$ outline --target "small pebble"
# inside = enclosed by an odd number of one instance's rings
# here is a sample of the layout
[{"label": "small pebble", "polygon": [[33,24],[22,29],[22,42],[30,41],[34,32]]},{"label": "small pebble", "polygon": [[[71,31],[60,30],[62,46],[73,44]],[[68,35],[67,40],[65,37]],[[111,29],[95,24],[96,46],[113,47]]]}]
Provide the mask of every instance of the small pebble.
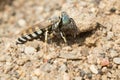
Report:
[{"label": "small pebble", "polygon": [[67,66],[65,65],[61,65],[61,67],[59,69],[60,72],[64,72],[67,71]]},{"label": "small pebble", "polygon": [[34,77],[31,77],[31,80],[39,80],[36,76],[32,76]]},{"label": "small pebble", "polygon": [[75,80],[82,80],[82,77],[75,77]]},{"label": "small pebble", "polygon": [[113,59],[113,62],[117,64],[120,64],[120,57],[117,57]]},{"label": "small pebble", "polygon": [[93,72],[91,73],[98,74],[98,70],[97,70],[95,65],[91,65],[90,68],[90,70]]},{"label": "small pebble", "polygon": [[92,74],[90,73],[88,73],[87,76],[90,80],[92,78]]},{"label": "small pebble", "polygon": [[112,39],[114,35],[113,32],[108,32],[107,35],[107,39],[110,40]]},{"label": "small pebble", "polygon": [[84,72],[86,71],[80,70],[80,76],[83,77],[84,77],[86,73]]},{"label": "small pebble", "polygon": [[32,47],[28,46],[30,47],[25,47],[25,53],[28,54],[32,54],[37,51],[36,50],[36,49]]},{"label": "small pebble", "polygon": [[107,67],[103,67],[102,70],[102,72],[107,72]]},{"label": "small pebble", "polygon": [[34,72],[35,75],[38,76],[40,75],[40,69],[35,69]]},{"label": "small pebble", "polygon": [[40,70],[46,72],[50,72],[52,69],[52,65],[48,63],[44,63],[46,64],[41,65]]},{"label": "small pebble", "polygon": [[64,50],[72,51],[72,48],[69,46],[65,47],[63,47],[63,51]]},{"label": "small pebble", "polygon": [[110,9],[110,12],[113,13],[116,11],[116,7],[115,9],[114,7]]},{"label": "small pebble", "polygon": [[74,52],[66,53],[62,53],[61,51],[60,56],[61,58],[70,59],[81,59],[82,57],[80,53],[78,56],[78,51],[72,51]]},{"label": "small pebble", "polygon": [[101,63],[101,66],[108,66],[110,64],[108,59],[104,58],[105,59],[102,59],[100,63]]},{"label": "small pebble", "polygon": [[21,27],[25,27],[26,25],[26,21],[24,19],[20,19],[19,21],[18,19],[18,23]]},{"label": "small pebble", "polygon": [[110,56],[113,57],[120,55],[114,50],[110,50]]},{"label": "small pebble", "polygon": [[112,73],[108,72],[107,75],[107,77],[112,77]]}]

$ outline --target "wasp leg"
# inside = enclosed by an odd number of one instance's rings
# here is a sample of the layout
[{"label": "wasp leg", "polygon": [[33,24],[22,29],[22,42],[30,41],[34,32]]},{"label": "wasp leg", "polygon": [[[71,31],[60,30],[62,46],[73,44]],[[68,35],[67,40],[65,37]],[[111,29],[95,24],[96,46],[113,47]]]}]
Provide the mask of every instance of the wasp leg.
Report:
[{"label": "wasp leg", "polygon": [[45,53],[47,53],[47,48],[48,36],[48,29],[46,29],[45,36]]},{"label": "wasp leg", "polygon": [[67,42],[66,37],[64,36],[62,32],[60,32],[60,34],[63,39],[66,44]]}]

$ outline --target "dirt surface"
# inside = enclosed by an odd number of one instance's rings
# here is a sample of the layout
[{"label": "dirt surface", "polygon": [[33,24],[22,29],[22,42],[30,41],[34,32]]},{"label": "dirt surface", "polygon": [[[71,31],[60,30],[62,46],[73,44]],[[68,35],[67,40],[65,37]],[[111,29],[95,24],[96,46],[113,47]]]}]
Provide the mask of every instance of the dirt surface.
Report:
[{"label": "dirt surface", "polygon": [[[1,0],[2,7],[0,13],[0,80],[120,80],[120,0],[58,0],[60,1],[54,0],[12,0],[12,2],[8,2],[7,0]],[[64,43],[64,41],[60,38],[56,38],[52,41],[47,44],[47,52],[45,49],[45,42],[37,39],[28,42],[24,44],[16,45],[17,34],[22,30],[26,29],[25,28],[34,24],[38,21],[43,21],[55,16],[60,16],[62,11],[66,11],[71,18],[73,18],[80,33],[75,38],[71,37],[67,37],[68,44]]]}]

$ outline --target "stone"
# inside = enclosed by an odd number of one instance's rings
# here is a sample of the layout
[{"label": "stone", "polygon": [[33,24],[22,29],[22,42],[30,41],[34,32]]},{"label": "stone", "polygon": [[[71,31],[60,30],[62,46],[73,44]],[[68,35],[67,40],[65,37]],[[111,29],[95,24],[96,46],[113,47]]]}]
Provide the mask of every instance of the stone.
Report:
[{"label": "stone", "polygon": [[28,46],[29,47],[25,47],[25,53],[28,54],[32,54],[37,51],[36,50],[36,49],[32,47]]},{"label": "stone", "polygon": [[119,55],[117,52],[118,51],[112,50],[110,50],[110,55],[111,57],[115,57]]},{"label": "stone", "polygon": [[34,73],[36,76],[40,76],[40,69],[36,69],[35,68]]},{"label": "stone", "polygon": [[41,65],[40,70],[46,72],[50,72],[52,68],[52,65],[48,63],[44,63],[46,64]]},{"label": "stone", "polygon": [[92,73],[87,73],[87,77],[90,79],[92,79]]},{"label": "stone", "polygon": [[32,76],[31,79],[34,80],[39,80],[36,76]]},{"label": "stone", "polygon": [[82,77],[75,77],[75,79],[73,80],[82,80]]},{"label": "stone", "polygon": [[19,26],[24,27],[26,26],[26,21],[23,19],[22,19],[18,20],[18,22]]},{"label": "stone", "polygon": [[113,59],[113,62],[117,64],[120,64],[120,57],[117,57]]},{"label": "stone", "polygon": [[66,65],[62,65],[59,69],[60,72],[65,72],[67,70],[67,66]]},{"label": "stone", "polygon": [[80,70],[80,76],[83,77],[84,77],[86,73],[85,72],[84,70]]},{"label": "stone", "polygon": [[107,72],[107,67],[103,67],[102,70],[102,72],[105,72],[103,73]]},{"label": "stone", "polygon": [[108,66],[110,63],[108,59],[106,58],[102,59],[100,61],[101,66]]},{"label": "stone", "polygon": [[98,74],[98,70],[97,70],[95,65],[91,65],[90,68],[91,72],[95,74]]}]

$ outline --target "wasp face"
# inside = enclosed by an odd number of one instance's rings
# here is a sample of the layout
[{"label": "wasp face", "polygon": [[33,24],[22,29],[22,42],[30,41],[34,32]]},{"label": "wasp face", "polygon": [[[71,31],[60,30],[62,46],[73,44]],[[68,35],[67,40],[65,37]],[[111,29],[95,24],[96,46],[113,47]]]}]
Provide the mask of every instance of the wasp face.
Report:
[{"label": "wasp face", "polygon": [[66,12],[62,12],[61,15],[61,17],[62,25],[66,25],[70,23],[71,21],[70,22],[70,17],[68,16]]}]

